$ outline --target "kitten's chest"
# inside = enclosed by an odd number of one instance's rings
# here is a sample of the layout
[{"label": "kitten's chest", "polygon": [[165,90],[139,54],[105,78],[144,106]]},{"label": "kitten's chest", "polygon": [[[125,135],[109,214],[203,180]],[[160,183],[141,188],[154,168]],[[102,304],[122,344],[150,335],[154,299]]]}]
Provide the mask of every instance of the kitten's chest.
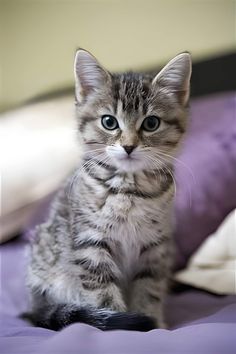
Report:
[{"label": "kitten's chest", "polygon": [[[142,188],[136,188],[131,176],[128,180],[124,180],[116,178],[112,181],[112,187],[116,190],[111,193],[107,192],[105,202],[97,212],[91,216],[93,221],[101,232],[102,236],[111,241],[111,244],[116,245],[114,252],[117,256],[117,260],[124,277],[130,278],[140,265],[140,252],[143,247],[157,240],[160,234],[167,234],[169,226],[170,194],[166,193],[161,196],[153,198],[146,192],[147,188],[147,181],[143,181]],[[153,192],[148,184],[150,194]],[[124,189],[121,192],[119,188]]]},{"label": "kitten's chest", "polygon": [[[155,210],[155,202],[151,203],[151,201],[145,203],[140,201],[134,200],[136,198],[125,198],[124,196],[113,201],[109,207],[110,213],[110,220],[109,225],[113,226],[106,230],[106,237],[119,246],[115,251],[123,279],[130,279],[140,266],[140,252],[144,245],[154,241],[158,238],[158,229],[161,230],[162,226],[157,210]],[[159,219],[159,223],[157,225],[157,219]]]},{"label": "kitten's chest", "polygon": [[120,253],[118,256],[118,265],[120,269],[121,273],[121,276],[124,283],[124,285],[129,283],[129,282],[137,271],[139,266],[140,254],[140,246],[139,244],[135,244],[132,239],[129,239],[129,235],[127,235],[125,242],[121,242]]}]

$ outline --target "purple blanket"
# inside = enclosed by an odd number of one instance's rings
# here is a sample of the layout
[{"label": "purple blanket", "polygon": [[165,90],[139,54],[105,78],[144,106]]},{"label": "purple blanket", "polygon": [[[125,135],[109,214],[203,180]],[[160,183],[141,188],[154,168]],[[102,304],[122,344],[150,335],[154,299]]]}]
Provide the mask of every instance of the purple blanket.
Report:
[{"label": "purple blanket", "polygon": [[166,305],[166,313],[169,324],[171,330],[154,330],[146,333],[123,331],[104,332],[84,324],[74,324],[58,332],[45,329],[32,327],[26,322],[16,317],[27,308],[27,298],[24,278],[26,263],[25,251],[27,243],[23,238],[19,238],[0,247],[0,253],[2,270],[1,275],[0,342],[0,354],[61,354],[77,353],[86,354],[109,354],[168,353],[224,354],[235,353],[236,347],[236,296],[215,296],[196,290],[192,290],[169,296]]},{"label": "purple blanket", "polygon": [[[122,331],[103,332],[83,324],[74,324],[59,332],[32,327],[17,316],[27,309],[27,295],[24,276],[26,267],[25,249],[27,244],[26,238],[21,237],[2,246],[0,250],[1,281],[0,298],[0,354],[7,354],[67,354],[71,353],[86,354],[127,354],[138,353],[215,354],[225,354],[236,353],[236,296],[216,296],[197,290],[192,290],[169,296],[166,303],[166,314],[170,328],[169,330],[155,330],[145,333]],[[176,199],[176,214],[177,224],[176,241],[178,249],[178,267],[184,266],[188,258],[205,237],[216,228],[230,210],[236,207],[236,190],[235,186],[236,166],[236,129],[235,120],[236,98],[235,92],[198,99],[192,102],[191,115],[191,122],[183,151],[180,158],[182,162],[177,168],[178,191]],[[39,221],[39,213],[35,217]]]}]

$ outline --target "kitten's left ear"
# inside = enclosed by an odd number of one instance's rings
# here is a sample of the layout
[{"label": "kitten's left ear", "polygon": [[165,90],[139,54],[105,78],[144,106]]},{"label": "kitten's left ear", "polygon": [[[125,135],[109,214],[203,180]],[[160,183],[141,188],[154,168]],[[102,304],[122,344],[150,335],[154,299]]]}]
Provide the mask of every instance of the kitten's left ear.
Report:
[{"label": "kitten's left ear", "polygon": [[76,90],[76,98],[77,102],[82,102],[87,96],[100,90],[107,85],[111,78],[109,73],[104,69],[93,55],[82,49],[80,49],[76,52],[74,66],[74,70]]},{"label": "kitten's left ear", "polygon": [[190,80],[192,69],[191,57],[189,53],[181,53],[172,59],[155,77],[152,81],[153,85],[158,85],[158,87],[167,88],[171,92],[176,93],[178,99],[181,104],[185,105],[188,100],[190,92]]}]

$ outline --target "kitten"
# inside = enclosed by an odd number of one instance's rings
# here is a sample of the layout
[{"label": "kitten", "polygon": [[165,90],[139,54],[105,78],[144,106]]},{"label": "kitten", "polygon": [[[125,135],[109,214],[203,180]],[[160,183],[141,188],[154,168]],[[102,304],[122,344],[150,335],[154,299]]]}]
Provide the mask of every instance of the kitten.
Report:
[{"label": "kitten", "polygon": [[180,54],[170,61],[154,78],[145,74],[135,73],[111,74],[101,66],[94,56],[84,50],[78,50],[75,60],[76,108],[79,135],[83,148],[83,156],[81,164],[59,192],[52,204],[47,221],[36,227],[34,240],[32,244],[28,280],[32,301],[32,312],[26,316],[36,325],[57,330],[71,323],[82,322],[92,325],[104,330],[113,329],[124,329],[145,331],[154,328],[164,328],[163,307],[172,260],[172,237],[171,216],[174,191],[173,172],[173,159],[186,128],[187,108],[191,71],[191,59],[188,53]]}]

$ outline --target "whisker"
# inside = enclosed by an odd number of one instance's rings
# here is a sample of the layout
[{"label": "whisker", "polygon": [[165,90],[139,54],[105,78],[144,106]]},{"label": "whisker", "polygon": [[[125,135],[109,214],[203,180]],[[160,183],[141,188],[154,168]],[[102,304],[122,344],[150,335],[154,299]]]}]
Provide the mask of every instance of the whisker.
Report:
[{"label": "whisker", "polygon": [[[76,184],[81,174],[81,171],[85,171],[86,166],[87,167],[92,168],[92,164],[96,165],[95,164],[95,162],[91,159],[87,161],[82,163],[80,167],[81,168],[78,168],[72,177],[68,188],[67,191],[67,197],[69,201],[71,201],[71,197],[74,185]],[[97,155],[98,156],[101,154]]]},{"label": "whisker", "polygon": [[[159,159],[163,158],[162,159],[165,163],[167,159],[168,162],[168,158],[171,161],[175,161],[183,166],[189,173],[191,177],[194,184],[197,185],[197,181],[190,167],[181,160],[180,159],[166,153],[161,150],[157,150],[159,151],[155,151],[154,154],[156,157],[157,155]],[[191,187],[189,183],[189,181],[187,178],[186,184],[189,197],[189,206],[191,209],[192,205],[192,196]]]},{"label": "whisker", "polygon": [[96,149],[84,151],[84,153],[87,153],[99,151],[103,151],[105,149],[101,148],[98,148],[100,149]]},{"label": "whisker", "polygon": [[191,176],[195,184],[196,186],[197,184],[197,182],[194,174],[193,173],[193,172],[190,167],[181,160],[180,159],[168,154],[167,154],[161,150],[159,150],[155,153],[160,154],[169,158],[179,163],[187,169]]},{"label": "whisker", "polygon": [[[81,172],[85,172],[85,168],[89,174],[91,170],[97,166],[96,162],[91,159],[88,159],[90,160],[84,162],[76,172],[74,176],[71,181],[68,193],[68,198],[70,199],[71,194],[74,186],[78,179],[81,173]],[[110,161],[110,157],[108,156],[103,156],[104,153],[103,152],[95,155],[94,157],[98,158],[101,165],[101,166],[106,164],[106,162]]]},{"label": "whisker", "polygon": [[95,141],[86,141],[85,144],[89,145],[98,144],[99,145],[103,145],[104,147],[107,146],[103,143]]},{"label": "whisker", "polygon": [[[188,183],[186,183],[188,191],[189,199],[189,206],[191,209],[192,205],[192,196],[191,189]],[[160,156],[159,156],[159,159],[163,158],[162,159],[164,158]],[[165,160],[162,161],[165,162]]]},{"label": "whisker", "polygon": [[[146,158],[147,158],[152,162],[154,161],[158,167],[157,169],[159,173],[159,174],[161,178],[161,171],[162,171],[165,177],[165,178],[167,182],[167,177],[165,172],[163,168],[162,169],[162,165],[158,163],[159,162],[152,160],[154,159],[150,157],[152,156],[147,155]],[[151,170],[150,171],[155,173],[155,171]],[[156,173],[155,176],[157,177]]]},{"label": "whisker", "polygon": [[[174,187],[174,194],[176,197],[177,190],[177,186],[174,176],[172,172],[166,165],[165,163],[164,165],[162,165],[164,169],[168,170],[167,171],[171,177],[173,181]],[[159,162],[163,162],[162,163],[166,161],[156,160],[153,156],[149,156],[157,166],[161,166],[157,163]]]},{"label": "whisker", "polygon": [[[165,177],[166,182],[167,180],[167,178],[166,173],[159,163],[158,164],[155,160],[155,166],[157,166],[157,169],[156,167],[154,171],[153,169],[150,170],[154,175],[156,179],[156,183],[158,183],[160,181],[161,177],[161,170],[163,174]],[[150,156],[145,156],[150,160],[153,165],[153,160]],[[159,177],[158,179],[158,175],[156,171],[158,171],[159,175]]]}]

